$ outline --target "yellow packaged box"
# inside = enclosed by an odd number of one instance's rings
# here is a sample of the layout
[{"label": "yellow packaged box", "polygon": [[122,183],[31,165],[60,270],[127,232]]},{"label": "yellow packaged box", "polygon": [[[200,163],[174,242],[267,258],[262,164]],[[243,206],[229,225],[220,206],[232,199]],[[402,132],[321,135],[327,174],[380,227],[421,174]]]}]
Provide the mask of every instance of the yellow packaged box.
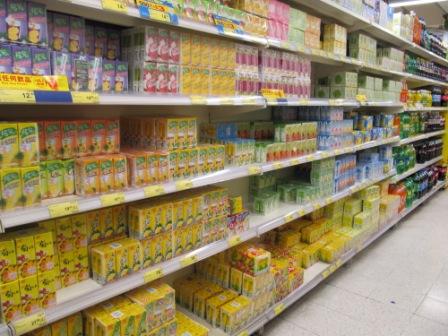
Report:
[{"label": "yellow packaged box", "polygon": [[213,296],[222,292],[223,288],[217,285],[213,284],[210,284],[204,288],[201,289],[194,294],[194,304],[193,309],[194,313],[202,318],[205,318],[206,310],[206,303],[207,299]]},{"label": "yellow packaged box", "polygon": [[50,271],[54,269],[54,262],[53,257],[55,253],[54,245],[53,240],[53,232],[49,231],[44,230],[46,229],[36,230],[34,236],[35,250],[37,265],[37,272],[45,272]]},{"label": "yellow packaged box", "polygon": [[3,320],[7,322],[13,321],[18,319],[22,317],[21,302],[21,296],[20,292],[19,281],[17,280],[4,284],[0,285],[0,293],[1,311]]},{"label": "yellow packaged box", "polygon": [[116,277],[119,278],[123,277],[129,274],[130,273],[129,256],[129,250],[123,247],[122,240],[119,241],[108,244],[114,251],[115,257],[115,265]]},{"label": "yellow packaged box", "polygon": [[77,313],[75,314],[70,316],[66,318],[67,320],[67,336],[83,336],[83,322],[81,313]]},{"label": "yellow packaged box", "polygon": [[50,325],[51,329],[51,335],[54,336],[67,336],[67,319],[64,319],[54,322]]},{"label": "yellow packaged box", "polygon": [[21,307],[23,315],[28,316],[37,312],[41,307],[39,299],[39,292],[38,279],[36,275],[25,278],[20,278],[19,283],[21,297],[21,301],[22,307]]},{"label": "yellow packaged box", "polygon": [[99,182],[100,187],[99,191],[102,193],[106,193],[111,191],[115,189],[114,170],[113,160],[112,156],[103,156],[99,158],[99,175],[100,173]]},{"label": "yellow packaged box", "polygon": [[239,296],[222,306],[220,312],[220,319],[221,327],[224,331],[228,333],[232,333],[239,329],[243,325],[247,322],[251,315],[251,300],[244,296]]},{"label": "yellow packaged box", "polygon": [[57,251],[61,253],[69,252],[73,250],[73,233],[71,216],[60,218],[55,220],[56,237],[56,241]]},{"label": "yellow packaged box", "polygon": [[209,331],[210,330],[201,324],[194,321],[184,314],[178,311],[176,313],[177,326],[176,335],[185,335],[204,336],[208,336],[209,332]]},{"label": "yellow packaged box", "polygon": [[100,221],[100,212],[98,211],[92,211],[86,213],[87,232],[87,236],[89,240],[90,243],[95,242],[103,238],[104,238],[102,228]]},{"label": "yellow packaged box", "polygon": [[10,210],[22,206],[23,202],[22,191],[22,186],[20,172],[20,168],[8,168],[0,170],[0,175],[2,206],[2,210]]},{"label": "yellow packaged box", "polygon": [[75,161],[75,175],[76,189],[76,193],[83,196],[86,195],[97,194],[100,190],[100,170],[99,161],[95,158],[80,158]]},{"label": "yellow packaged box", "polygon": [[99,212],[99,221],[100,225],[101,237],[105,239],[108,239],[114,236],[114,229],[115,231],[114,225],[112,208],[105,208],[107,209],[102,209],[98,210]]},{"label": "yellow packaged box", "polygon": [[243,283],[243,272],[237,269],[232,267],[231,269],[230,276],[230,288],[240,294],[242,293]]},{"label": "yellow packaged box", "polygon": [[17,263],[15,241],[11,238],[4,237],[0,242],[0,284],[11,282],[17,280],[18,276],[17,269]]},{"label": "yellow packaged box", "polygon": [[75,249],[79,249],[82,248],[87,247],[87,236],[88,232],[87,225],[87,219],[86,214],[82,213],[84,214],[79,214],[71,216],[72,228],[72,235]]},{"label": "yellow packaged box", "polygon": [[206,319],[212,326],[216,327],[220,327],[220,307],[237,297],[238,295],[237,293],[231,290],[226,290],[211,297],[206,301]]},{"label": "yellow packaged box", "polygon": [[124,235],[127,231],[128,214],[127,210],[127,206],[123,205],[119,205],[112,208],[114,227],[115,236],[117,236]]},{"label": "yellow packaged box", "polygon": [[22,183],[22,198],[23,206],[27,207],[35,205],[40,203],[42,197],[41,192],[40,169],[39,165],[30,167],[20,168],[21,179]]},{"label": "yellow packaged box", "polygon": [[34,239],[33,233],[29,230],[25,230],[20,232],[15,238],[16,249],[16,253],[18,269],[18,274],[19,278],[26,278],[31,276],[36,275],[37,271],[36,264],[36,259]]},{"label": "yellow packaged box", "polygon": [[41,307],[45,309],[50,307],[56,305],[56,279],[57,275],[55,270],[54,270],[38,274],[39,299]]},{"label": "yellow packaged box", "polygon": [[18,138],[18,129],[17,124],[11,123],[0,123],[0,152],[2,159],[0,162],[0,168],[4,168],[13,167],[18,165],[18,159],[17,161],[19,151]]},{"label": "yellow packaged box", "polygon": [[19,159],[19,164],[24,167],[35,165],[39,164],[39,143],[38,130],[37,123],[28,122],[26,123],[18,123],[18,132],[19,150],[20,154]]},{"label": "yellow packaged box", "polygon": [[91,264],[93,279],[101,284],[105,284],[114,280],[117,278],[116,261],[115,249],[114,249],[107,244],[95,247],[91,249]]}]

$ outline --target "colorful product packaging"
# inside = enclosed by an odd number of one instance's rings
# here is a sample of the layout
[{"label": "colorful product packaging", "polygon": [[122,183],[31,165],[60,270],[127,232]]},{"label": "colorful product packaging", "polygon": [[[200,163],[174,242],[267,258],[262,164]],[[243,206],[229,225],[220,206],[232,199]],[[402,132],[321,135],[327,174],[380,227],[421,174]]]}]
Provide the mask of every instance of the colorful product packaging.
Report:
[{"label": "colorful product packaging", "polygon": [[64,52],[68,51],[69,44],[70,26],[70,17],[67,15],[57,13],[53,13],[52,30],[53,30],[52,47],[54,51]]},{"label": "colorful product packaging", "polygon": [[27,14],[26,2],[21,0],[6,0],[6,10],[7,16],[5,20],[6,21],[7,37],[8,41],[15,43],[25,43],[27,38],[28,19]]},{"label": "colorful product packaging", "polygon": [[79,53],[84,51],[85,45],[85,22],[84,18],[73,16],[69,16],[69,32],[68,47],[68,51],[72,53]]},{"label": "colorful product packaging", "polygon": [[29,1],[27,3],[28,25],[28,36],[27,38],[29,43],[43,47],[47,47],[48,45],[47,17],[46,12],[46,7],[45,5]]}]

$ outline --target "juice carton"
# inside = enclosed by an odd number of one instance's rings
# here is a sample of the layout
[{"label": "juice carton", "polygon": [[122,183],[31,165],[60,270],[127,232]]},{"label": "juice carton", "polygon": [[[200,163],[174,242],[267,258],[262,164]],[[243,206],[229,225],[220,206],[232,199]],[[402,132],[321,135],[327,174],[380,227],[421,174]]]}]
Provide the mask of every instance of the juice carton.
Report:
[{"label": "juice carton", "polygon": [[115,183],[114,178],[114,169],[113,160],[110,156],[108,157],[104,156],[99,159],[100,175],[100,192],[104,193],[107,192],[114,190]]},{"label": "juice carton", "polygon": [[88,250],[85,246],[84,248],[80,248],[74,251],[74,266],[76,271],[81,271],[85,269],[88,269],[89,266],[88,261]]},{"label": "juice carton", "polygon": [[115,60],[120,58],[120,31],[113,29],[108,29],[107,32],[107,40],[106,55],[105,55],[108,60]]},{"label": "juice carton", "polygon": [[44,199],[48,198],[49,197],[48,192],[48,173],[45,162],[41,162],[39,168],[40,176],[40,180],[41,186],[40,184],[41,194],[41,198]]},{"label": "juice carton", "polygon": [[135,272],[141,269],[142,263],[142,250],[141,245],[139,241],[135,239],[127,238],[122,241],[122,243],[125,249],[128,250],[128,256],[129,260],[128,261],[130,272]]},{"label": "juice carton", "polygon": [[18,125],[13,123],[0,123],[0,167],[2,168],[16,166],[18,165],[19,150],[18,139]]},{"label": "juice carton", "polygon": [[106,136],[106,121],[104,120],[92,120],[91,124],[92,132],[92,149],[91,154],[96,155],[96,154],[100,154],[104,151]]},{"label": "juice carton", "polygon": [[32,62],[32,74],[35,75],[51,75],[50,53],[47,49],[43,49],[34,47],[31,48]]},{"label": "juice carton", "polygon": [[104,150],[105,153],[119,153],[120,151],[120,123],[118,119],[108,119],[110,120],[106,120],[106,132]]},{"label": "juice carton", "polygon": [[67,336],[83,336],[83,324],[82,315],[81,313],[77,313],[75,314],[70,316],[66,318],[67,320]]},{"label": "juice carton", "polygon": [[114,228],[113,215],[112,208],[105,208],[107,209],[103,209],[99,210],[99,217],[101,234],[102,238],[106,239],[112,237],[114,234]]},{"label": "juice carton", "polygon": [[114,231],[116,236],[124,235],[127,231],[127,207],[123,205],[120,206],[116,206],[112,208],[113,215]]},{"label": "juice carton", "polygon": [[85,29],[85,45],[84,54],[89,55],[94,55],[95,50],[94,49],[94,26],[87,23],[86,22]]},{"label": "juice carton", "polygon": [[69,43],[70,27],[69,16],[64,14],[54,13],[53,16],[53,24],[52,28],[53,32],[52,43],[52,49],[56,51],[60,51],[67,52],[68,50]]},{"label": "juice carton", "polygon": [[128,165],[129,171],[129,177],[130,185],[136,187],[141,186],[147,183],[147,166],[146,157],[144,153],[134,153],[132,154],[126,154],[127,158]]},{"label": "juice carton", "polygon": [[57,275],[55,270],[44,272],[38,274],[38,282],[39,300],[41,307],[45,309],[50,307],[56,305],[56,285],[55,280]]},{"label": "juice carton", "polygon": [[0,241],[0,283],[6,283],[11,282],[17,280],[18,275],[17,274],[17,263],[15,243],[13,239],[7,238]]},{"label": "juice carton", "polygon": [[75,165],[75,161],[72,159],[68,160],[63,160],[61,161],[63,166],[63,179],[64,183],[63,192],[64,195],[70,195],[74,194],[75,190],[74,169]]},{"label": "juice carton", "polygon": [[72,222],[71,217],[64,217],[55,220],[56,244],[57,250],[59,253],[63,253],[73,251],[73,235]]},{"label": "juice carton", "polygon": [[2,316],[4,321],[8,322],[16,320],[22,317],[21,304],[21,299],[19,281],[18,280],[0,285],[0,294],[1,310]]},{"label": "juice carton", "polygon": [[53,238],[53,234],[51,231],[39,230],[34,234],[35,251],[36,255],[37,268],[38,272],[46,272],[50,271],[54,269],[54,261],[53,257],[55,253]]},{"label": "juice carton", "polygon": [[28,42],[32,44],[38,45],[43,47],[47,47],[48,43],[47,22],[46,10],[46,6],[38,3],[32,2],[27,2],[28,28]]},{"label": "juice carton", "polygon": [[127,62],[115,61],[115,92],[127,92],[128,90],[128,66]]},{"label": "juice carton", "polygon": [[147,173],[148,179],[148,183],[151,184],[157,183],[158,179],[158,157],[156,153],[151,152],[147,154],[147,161],[148,175]]},{"label": "juice carton", "polygon": [[219,317],[220,307],[232,300],[239,295],[231,290],[226,290],[221,293],[211,297],[206,301],[206,317],[208,322],[215,327],[219,326],[220,322]]},{"label": "juice carton", "polygon": [[92,130],[91,121],[89,120],[78,120],[77,123],[77,156],[83,157],[89,155],[90,152],[92,152]]},{"label": "juice carton", "polygon": [[20,168],[21,177],[22,185],[22,196],[23,206],[27,207],[34,205],[39,204],[41,200],[41,192],[40,169],[39,165],[32,167]]},{"label": "juice carton", "polygon": [[126,156],[122,155],[114,155],[113,158],[114,183],[114,189],[118,190],[122,190],[128,187],[128,178],[127,167],[128,167],[127,163]]},{"label": "juice carton", "polygon": [[87,236],[88,232],[87,225],[87,218],[86,214],[77,214],[79,215],[75,215],[71,216],[72,228],[72,233],[73,241],[75,249],[79,249],[85,247],[87,247]]},{"label": "juice carton", "polygon": [[91,249],[91,264],[93,279],[101,284],[105,284],[114,280],[117,278],[116,261],[116,251],[108,244],[95,247]]},{"label": "juice carton", "polygon": [[45,134],[45,130],[44,121],[37,121],[38,133],[39,154],[39,157],[41,161],[46,160],[46,147]]},{"label": "juice carton", "polygon": [[[108,336],[117,336],[121,335],[121,323],[119,319],[113,317],[112,314],[102,314],[97,316],[94,321],[94,325],[95,335]],[[117,312],[113,316],[121,316],[123,315]]]},{"label": "juice carton", "polygon": [[48,197],[53,198],[62,196],[63,192],[64,184],[64,171],[62,161],[58,160],[55,160],[46,162],[46,167],[48,178]]},{"label": "juice carton", "polygon": [[59,253],[60,271],[60,273],[63,278],[62,279],[62,287],[66,287],[74,283],[75,283],[75,281],[71,274],[75,271],[75,265],[74,252],[73,251],[69,252]]},{"label": "juice carton", "polygon": [[100,212],[98,211],[91,211],[86,214],[87,232],[87,236],[88,238],[91,243],[99,240],[103,238],[102,233],[102,231],[100,223]]},{"label": "juice carton", "polygon": [[100,26],[95,26],[94,29],[94,56],[97,57],[102,57],[106,56],[107,40],[107,32],[105,28]]},{"label": "juice carton", "polygon": [[84,50],[85,46],[85,22],[84,18],[71,16],[69,18],[69,31],[68,51],[74,53],[79,53]]},{"label": "juice carton", "polygon": [[100,91],[102,83],[102,58],[99,57],[87,56],[88,62],[88,89],[93,92],[96,91]]},{"label": "juice carton", "polygon": [[39,294],[39,289],[37,275],[33,275],[35,276],[30,276],[19,280],[19,284],[21,296],[22,310],[23,315],[28,316],[31,314],[35,313],[40,309]]},{"label": "juice carton", "polygon": [[95,158],[80,158],[75,161],[75,175],[76,189],[76,193],[82,195],[86,195],[97,194],[100,190],[100,172],[99,161]]},{"label": "juice carton", "polygon": [[180,41],[181,46],[180,47],[181,53],[180,58],[181,56],[181,64],[190,64],[191,62],[191,33],[187,32],[181,32]]},{"label": "juice carton", "polygon": [[15,43],[25,43],[27,38],[27,31],[28,23],[27,13],[26,2],[19,0],[6,0],[6,9],[7,15],[6,19],[7,37],[8,41]]},{"label": "juice carton", "polygon": [[115,85],[115,62],[110,60],[103,60],[102,65],[102,92],[112,92],[113,89],[114,91]]},{"label": "juice carton", "polygon": [[22,187],[20,173],[20,168],[8,168],[0,171],[1,183],[2,191],[2,209],[7,210],[13,209],[22,205],[23,203],[22,191]]},{"label": "juice carton", "polygon": [[51,327],[49,326],[45,326],[47,327],[40,328],[36,330],[32,331],[31,335],[34,336],[52,336],[51,333]]},{"label": "juice carton", "polygon": [[170,151],[168,157],[169,163],[168,163],[170,171],[170,179],[176,179],[174,178],[178,177],[178,151]]},{"label": "juice carton", "polygon": [[46,160],[53,160],[57,159],[61,157],[62,142],[61,135],[61,125],[60,121],[45,121],[44,124],[45,133],[46,155]]},{"label": "juice carton", "polygon": [[61,123],[61,132],[62,154],[62,158],[72,158],[76,155],[77,141],[76,143],[77,135],[77,121],[63,120]]},{"label": "juice carton", "polygon": [[151,226],[151,216],[149,210],[143,206],[136,205],[129,207],[129,236],[138,239],[144,239],[150,237],[154,232],[154,220]]},{"label": "juice carton", "polygon": [[[7,45],[0,45],[0,72],[3,73],[12,73],[12,51],[11,46]],[[3,22],[5,21],[1,22],[1,19],[5,19],[1,17],[2,9],[2,1],[0,1],[0,41],[1,39],[1,26]]]},{"label": "juice carton", "polygon": [[0,42],[2,42],[3,43],[7,41],[7,36],[6,19],[7,15],[6,8],[6,0],[1,0],[0,3]]},{"label": "juice carton", "polygon": [[54,336],[67,336],[67,319],[63,319],[56,322],[53,322],[51,325],[51,335]]},{"label": "juice carton", "polygon": [[115,264],[114,268],[116,272],[116,277],[119,278],[126,276],[130,273],[129,260],[129,250],[124,247],[122,243],[122,240],[108,244],[108,246],[114,250],[115,260]]},{"label": "juice carton", "polygon": [[169,158],[169,154],[164,152],[159,152],[157,153],[158,161],[158,181],[159,183],[168,182],[170,177]]},{"label": "juice carton", "polygon": [[21,231],[21,234],[15,238],[16,246],[16,251],[18,270],[18,274],[19,278],[24,278],[35,275],[37,273],[36,262],[35,246],[33,233],[29,231]]}]

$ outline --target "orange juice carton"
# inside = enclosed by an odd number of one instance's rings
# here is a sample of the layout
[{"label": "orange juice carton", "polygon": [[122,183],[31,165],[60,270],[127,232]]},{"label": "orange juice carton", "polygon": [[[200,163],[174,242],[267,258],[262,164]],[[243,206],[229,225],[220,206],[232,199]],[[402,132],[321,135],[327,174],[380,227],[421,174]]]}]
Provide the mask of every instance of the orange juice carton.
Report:
[{"label": "orange juice carton", "polygon": [[97,241],[103,238],[102,235],[102,229],[100,221],[100,212],[98,211],[92,211],[87,213],[86,212],[87,233],[87,237],[90,243],[96,242]]},{"label": "orange juice carton", "polygon": [[35,275],[37,273],[36,264],[36,258],[34,240],[33,233],[27,230],[25,231],[21,231],[20,234],[15,237],[16,249],[17,262],[18,268],[18,274],[19,278],[24,278]]},{"label": "orange juice carton", "polygon": [[154,184],[158,182],[159,181],[158,170],[159,170],[158,163],[158,156],[155,152],[151,152],[147,154],[147,168],[148,172],[147,177],[148,175],[148,181],[146,181],[150,184]]},{"label": "orange juice carton", "polygon": [[16,166],[18,165],[19,144],[18,129],[18,125],[14,123],[0,123],[0,153],[2,157],[2,161],[0,163],[0,168],[4,168]]},{"label": "orange juice carton", "polygon": [[66,195],[70,195],[74,194],[75,190],[75,182],[74,173],[75,161],[72,159],[68,159],[70,160],[65,160],[61,161],[63,166],[63,194]]},{"label": "orange juice carton", "polygon": [[67,336],[67,319],[63,319],[56,322],[54,322],[50,325],[51,327],[51,335],[54,336]]},{"label": "orange juice carton", "polygon": [[38,128],[36,123],[32,122],[28,122],[26,123],[18,123],[19,147],[19,151],[21,154],[19,158],[19,164],[24,167],[39,164],[39,145]]},{"label": "orange juice carton", "polygon": [[128,167],[127,163],[126,156],[122,155],[114,155],[113,158],[114,181],[114,189],[117,190],[122,190],[127,188],[128,186]]},{"label": "orange juice carton", "polygon": [[18,275],[17,272],[17,263],[15,241],[11,238],[6,237],[2,240],[0,240],[0,283],[6,283],[11,282],[17,280]]},{"label": "orange juice carton", "polygon": [[46,156],[47,160],[55,160],[61,157],[62,144],[61,133],[61,125],[60,121],[48,120],[44,122],[45,137],[46,151]]},{"label": "orange juice carton", "polygon": [[86,156],[90,154],[92,150],[91,148],[92,144],[92,126],[90,120],[76,120],[77,126],[77,140],[76,144],[77,146],[76,151],[78,157]]},{"label": "orange juice carton", "polygon": [[41,161],[46,160],[47,153],[46,152],[45,130],[44,122],[45,121],[37,121],[38,135],[39,153],[39,157]]},{"label": "orange juice carton", "polygon": [[107,209],[103,209],[99,210],[100,215],[100,219],[101,237],[106,239],[110,238],[114,236],[115,230],[113,218],[113,213],[112,208],[105,208]]},{"label": "orange juice carton", "polygon": [[45,199],[49,197],[48,188],[48,172],[46,166],[46,162],[41,162],[39,166],[40,174],[40,180],[41,184],[40,187],[41,191],[41,195],[42,199]]},{"label": "orange juice carton", "polygon": [[91,261],[92,275],[94,280],[101,284],[105,284],[114,280],[117,278],[116,261],[116,250],[108,244],[97,246],[91,249]]},{"label": "orange juice carton", "polygon": [[124,247],[122,243],[122,240],[119,240],[119,241],[108,244],[108,246],[114,250],[115,258],[115,264],[116,278],[119,278],[127,276],[130,272],[129,261],[129,250]]},{"label": "orange juice carton", "polygon": [[55,270],[41,273],[38,274],[38,281],[39,299],[41,307],[45,309],[56,305],[56,277],[57,275]]},{"label": "orange juice carton", "polygon": [[69,252],[73,250],[73,238],[72,219],[70,216],[68,217],[59,218],[55,220],[56,237],[56,241],[57,251],[60,253]]},{"label": "orange juice carton", "polygon": [[80,195],[90,195],[97,194],[100,190],[100,167],[99,162],[97,158],[80,158],[75,161],[75,171],[76,193]]},{"label": "orange juice carton", "polygon": [[62,161],[58,160],[55,160],[46,162],[46,167],[48,178],[48,198],[54,198],[62,196],[64,187],[64,171]]},{"label": "orange juice carton", "polygon": [[77,131],[78,125],[77,121],[69,120],[62,120],[61,122],[62,154],[62,158],[67,159],[73,158],[76,154],[78,146],[77,143]]},{"label": "orange juice carton", "polygon": [[127,207],[124,205],[120,205],[112,208],[114,228],[115,236],[124,235],[127,231]]},{"label": "orange juice carton", "polygon": [[120,121],[117,119],[108,119],[110,120],[106,120],[106,133],[104,151],[106,153],[119,153],[120,151]]},{"label": "orange juice carton", "polygon": [[20,291],[19,280],[18,280],[0,285],[0,297],[2,318],[6,322],[14,321],[22,317],[21,302],[21,296]]},{"label": "orange juice carton", "polygon": [[37,275],[33,275],[19,280],[19,284],[21,296],[22,311],[23,315],[28,316],[35,313],[40,309],[39,294],[38,280]]},{"label": "orange juice carton", "polygon": [[92,120],[91,123],[92,140],[91,153],[93,155],[97,155],[103,153],[105,145],[106,135],[106,121],[104,120]]},{"label": "orange juice carton", "polygon": [[135,153],[131,154],[126,154],[127,158],[129,174],[129,184],[132,186],[137,187],[145,185],[147,182],[147,162],[146,157],[144,153]]},{"label": "orange juice carton", "polygon": [[19,168],[8,168],[0,171],[0,176],[2,203],[3,210],[10,210],[19,207],[23,204],[22,189],[20,170]]},{"label": "orange juice carton", "polygon": [[75,314],[70,316],[66,318],[67,322],[67,336],[83,336],[83,322],[82,315],[81,313],[77,313]]},{"label": "orange juice carton", "polygon": [[28,167],[20,168],[22,184],[22,195],[23,205],[26,207],[34,205],[39,204],[41,200],[41,194],[40,167],[38,166]]},{"label": "orange juice carton", "polygon": [[44,229],[36,229],[34,236],[34,241],[38,273],[42,272],[46,272],[50,271],[54,269],[54,261],[53,257],[55,253],[53,238],[53,233]]},{"label": "orange juice carton", "polygon": [[100,192],[103,193],[109,192],[113,190],[114,190],[115,181],[114,180],[113,160],[112,157],[108,156],[103,156],[99,158],[100,176]]},{"label": "orange juice carton", "polygon": [[157,153],[158,159],[158,175],[157,173],[158,178],[158,182],[161,183],[168,182],[170,178],[169,158],[169,154],[165,152],[159,152]]}]

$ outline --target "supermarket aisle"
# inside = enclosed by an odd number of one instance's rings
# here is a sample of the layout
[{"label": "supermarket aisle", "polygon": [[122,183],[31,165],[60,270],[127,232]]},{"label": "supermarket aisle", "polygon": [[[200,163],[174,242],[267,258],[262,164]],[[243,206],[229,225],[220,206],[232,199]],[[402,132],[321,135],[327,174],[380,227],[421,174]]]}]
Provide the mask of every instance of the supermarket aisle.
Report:
[{"label": "supermarket aisle", "polygon": [[448,336],[448,191],[441,191],[398,225],[394,230],[390,231],[353,260],[351,264],[340,269],[335,274],[282,314],[279,319],[272,321],[265,329],[264,336],[360,336],[365,335],[380,336]]}]

